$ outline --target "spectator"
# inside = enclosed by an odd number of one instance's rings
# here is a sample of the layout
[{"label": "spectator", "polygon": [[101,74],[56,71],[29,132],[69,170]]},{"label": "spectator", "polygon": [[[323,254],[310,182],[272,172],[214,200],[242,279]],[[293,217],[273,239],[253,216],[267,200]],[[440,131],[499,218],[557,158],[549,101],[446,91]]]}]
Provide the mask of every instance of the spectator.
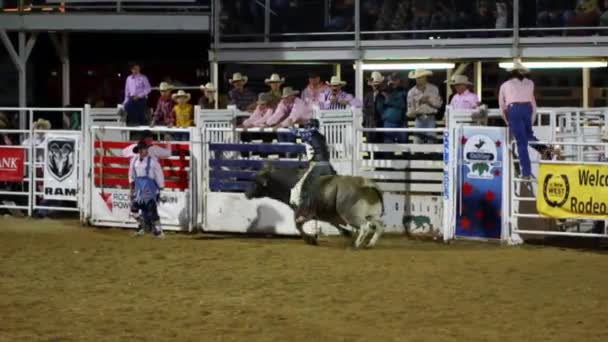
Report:
[{"label": "spectator", "polygon": [[[375,31],[385,31],[389,30],[394,29],[391,24],[393,23],[393,18],[395,17],[395,13],[400,10],[394,11],[397,7],[397,0],[384,0],[379,10],[378,18],[375,24]],[[397,29],[401,29],[402,28],[401,24]],[[399,23],[404,24],[404,21]],[[401,5],[403,2],[398,3]]]},{"label": "spectator", "polygon": [[[297,97],[300,91],[293,90],[291,86],[283,88],[282,99],[272,116],[267,119],[264,126],[282,128],[289,127],[295,124],[304,124],[312,118],[312,110],[303,100]],[[282,142],[295,142],[295,136],[290,133],[278,133],[278,139]]]},{"label": "spectator", "polygon": [[[493,13],[490,9],[488,4],[486,0],[480,0],[476,15],[474,17],[474,24],[476,28],[495,28],[496,24],[496,19]],[[485,32],[481,32],[476,35],[482,37],[487,37],[489,33]]]},{"label": "spectator", "polygon": [[[149,156],[160,159],[163,158],[169,158],[171,155],[171,150],[168,145],[164,148],[157,145],[153,145],[153,141],[154,135],[150,130],[145,130],[140,137],[139,140],[143,141],[147,144],[152,146],[149,147]],[[137,143],[127,146],[122,152],[123,157],[131,158],[137,156],[137,154],[134,150],[137,145]],[[165,138],[169,137],[165,134]]]},{"label": "spectator", "polygon": [[[430,71],[422,69],[418,69],[409,73],[409,79],[415,79],[416,85],[407,93],[407,116],[410,118],[415,118],[415,128],[436,128],[436,116],[443,103],[439,94],[439,90],[435,85],[428,83],[427,77],[434,74]],[[430,143],[434,141],[434,134],[430,133],[424,133],[415,135],[414,142],[419,144],[426,143]]]},{"label": "spectator", "polygon": [[476,94],[470,91],[469,88],[472,84],[465,75],[455,75],[450,79],[449,83],[454,89],[456,93],[452,98],[450,103],[451,109],[462,110],[469,110],[476,109],[480,105],[479,98]]},{"label": "spectator", "polygon": [[154,112],[153,121],[153,125],[168,126],[173,126],[173,119],[171,115],[173,108],[173,101],[171,96],[171,92],[173,89],[172,85],[166,82],[160,82],[159,88],[161,96],[158,100],[156,108]]},{"label": "spectator", "polygon": [[[573,16],[569,23],[572,26],[584,27],[585,26],[597,26],[599,22],[601,13],[598,2],[598,0],[578,0]],[[582,31],[575,31],[575,35],[584,35],[589,33]]]},{"label": "spectator", "polygon": [[[10,121],[5,113],[1,112],[0,113],[0,130],[10,129]],[[13,145],[8,133],[0,132],[0,145]]]},{"label": "spectator", "polygon": [[[388,128],[407,128],[407,122],[404,114],[406,106],[406,95],[404,90],[401,85],[401,79],[398,74],[394,73],[389,77],[388,88],[385,97],[384,111],[382,117],[383,123],[383,127]],[[384,142],[389,143],[407,143],[407,132],[384,132]]]},{"label": "spectator", "polygon": [[357,99],[352,95],[342,90],[342,87],[347,84],[346,82],[341,80],[339,76],[332,76],[331,80],[327,84],[330,86],[331,90],[326,96],[321,108],[324,109],[334,110],[345,109],[350,107],[361,108],[361,101]]},{"label": "spectator", "polygon": [[537,12],[538,10],[537,23],[537,27],[562,27],[567,25],[573,14],[572,10],[568,6],[570,2],[567,0],[539,0],[537,4]]},{"label": "spectator", "polygon": [[270,101],[267,103],[270,107],[274,108],[278,105],[281,100],[282,93],[281,92],[281,85],[285,82],[285,78],[281,78],[279,74],[273,73],[270,78],[266,79],[265,82],[270,88],[270,90],[268,93]]},{"label": "spectator", "polygon": [[324,83],[321,80],[319,73],[312,71],[314,72],[309,72],[308,79],[309,83],[302,93],[302,98],[308,105],[313,106],[321,106],[330,90],[328,86]]},{"label": "spectator", "polygon": [[255,108],[256,96],[253,92],[248,89],[244,87],[248,80],[248,77],[241,74],[237,72],[233,74],[233,76],[228,82],[233,85],[234,88],[229,92],[229,105],[235,105],[240,111],[253,111]]},{"label": "spectator", "polygon": [[[180,89],[177,93],[172,95],[173,100],[177,103],[174,107],[171,115],[175,123],[175,127],[180,128],[187,128],[193,126],[193,106],[188,102],[192,96]],[[187,140],[188,134],[186,133],[179,133],[175,136],[177,140],[181,140],[183,141]]]},{"label": "spectator", "polygon": [[450,25],[455,21],[454,10],[451,6],[447,4],[445,0],[440,0],[435,3],[435,9],[430,19],[430,30],[435,30],[456,29]]},{"label": "spectator", "polygon": [[508,27],[509,10],[508,9],[507,3],[503,0],[497,0],[496,3],[496,19],[495,28],[498,29],[504,29]]},{"label": "spectator", "polygon": [[[215,109],[216,105],[219,100],[217,96],[217,90],[213,83],[209,82],[209,83],[199,86],[203,94],[201,96],[198,103],[202,109]],[[221,108],[218,103],[218,108]]]},{"label": "spectator", "polygon": [[151,90],[150,84],[146,76],[141,73],[140,65],[136,63],[131,63],[131,74],[127,79],[125,87],[125,98],[123,103],[124,107],[127,112],[127,126],[148,125],[149,123],[147,117],[147,97]]},{"label": "spectator", "polygon": [[[412,27],[413,30],[426,30],[430,27],[431,7],[431,2],[427,0],[412,0],[412,12],[413,16]],[[421,38],[422,35],[417,34],[413,36],[416,38]]]},{"label": "spectator", "polygon": [[[414,20],[412,12],[412,5],[411,1],[402,1],[397,4],[392,5],[395,6],[389,10],[392,21],[388,29],[397,31],[400,30],[407,30],[411,28],[411,24]],[[403,39],[408,38],[403,34],[395,34],[391,36],[394,39]]]},{"label": "spectator", "polygon": [[[379,72],[373,72],[368,83],[372,90],[371,92],[368,92],[364,99],[363,106],[363,127],[368,128],[374,128],[382,126],[382,118],[384,110],[385,97],[382,91],[384,80],[383,75]],[[371,132],[366,132],[365,134],[368,143],[378,142],[379,133]]]},{"label": "spectator", "polygon": [[267,93],[261,93],[258,97],[257,106],[254,112],[248,119],[243,122],[241,127],[246,128],[259,127],[263,127],[265,123],[273,114],[273,109],[270,104],[272,100],[272,96]]},{"label": "spectator", "polygon": [[331,13],[330,17],[329,22],[325,30],[329,32],[344,31],[348,31],[353,29],[354,23],[354,0],[334,0],[331,9]]}]

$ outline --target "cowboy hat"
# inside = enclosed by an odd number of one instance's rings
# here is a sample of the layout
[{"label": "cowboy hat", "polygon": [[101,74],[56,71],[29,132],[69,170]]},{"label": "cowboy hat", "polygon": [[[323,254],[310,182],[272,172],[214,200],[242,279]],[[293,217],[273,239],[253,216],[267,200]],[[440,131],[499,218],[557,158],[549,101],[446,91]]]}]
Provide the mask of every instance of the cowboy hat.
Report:
[{"label": "cowboy hat", "polygon": [[231,84],[234,82],[241,81],[245,83],[247,83],[248,79],[248,77],[244,75],[243,75],[239,72],[235,73],[234,73],[231,79],[229,79],[229,83]]},{"label": "cowboy hat", "polygon": [[376,71],[374,71],[368,81],[368,85],[375,85],[382,84],[384,81],[384,77],[380,72]]},{"label": "cowboy hat", "polygon": [[428,76],[432,76],[433,74],[433,72],[425,69],[417,69],[413,71],[411,71],[408,75],[409,79],[415,79]]},{"label": "cowboy hat", "polygon": [[169,91],[173,90],[173,86],[167,82],[161,82],[159,86],[159,91]]},{"label": "cowboy hat", "polygon": [[516,71],[516,70],[524,73],[528,73],[529,71],[529,69],[522,63],[520,59],[514,59],[512,67],[508,69],[508,72]]},{"label": "cowboy hat", "polygon": [[270,102],[272,100],[270,95],[267,93],[263,93],[259,94],[257,102],[258,106],[260,104],[266,104]]},{"label": "cowboy hat", "polygon": [[149,148],[151,145],[148,141],[144,139],[145,140],[140,140],[137,144],[133,149],[133,153],[139,153],[140,150]]},{"label": "cowboy hat", "polygon": [[208,92],[216,92],[216,88],[213,83],[209,82],[207,84],[199,86],[201,90],[206,90]]},{"label": "cowboy hat", "polygon": [[327,82],[328,85],[333,86],[343,86],[347,84],[347,82],[340,80],[342,79],[338,76],[332,76],[329,82]]},{"label": "cowboy hat", "polygon": [[188,100],[190,100],[191,96],[190,93],[187,93],[182,90],[179,90],[178,92],[172,95],[172,99],[175,100],[178,98],[183,97],[184,97]]},{"label": "cowboy hat", "polygon": [[33,123],[34,128],[38,130],[49,130],[51,129],[51,125],[50,121],[40,118],[38,120]]},{"label": "cowboy hat", "polygon": [[283,83],[285,82],[285,78],[281,78],[279,74],[274,73],[267,79],[265,79],[265,83],[267,84],[272,83]]},{"label": "cowboy hat", "polygon": [[473,83],[469,81],[467,76],[465,75],[454,75],[447,81],[445,82],[451,85],[465,84],[466,85],[472,85]]},{"label": "cowboy hat", "polygon": [[283,88],[283,89],[281,98],[285,98],[294,95],[298,95],[300,92],[296,90],[292,90],[294,89],[291,87],[287,87]]}]

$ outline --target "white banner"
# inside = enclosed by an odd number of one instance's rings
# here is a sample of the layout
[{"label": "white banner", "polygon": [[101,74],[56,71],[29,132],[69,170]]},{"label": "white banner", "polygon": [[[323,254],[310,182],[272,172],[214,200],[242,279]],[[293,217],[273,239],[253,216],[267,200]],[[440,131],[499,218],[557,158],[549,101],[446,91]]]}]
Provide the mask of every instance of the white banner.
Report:
[{"label": "white banner", "polygon": [[61,133],[48,133],[44,142],[44,158],[45,162],[44,175],[44,199],[59,200],[77,201],[78,181],[79,143],[80,132],[63,132]]}]

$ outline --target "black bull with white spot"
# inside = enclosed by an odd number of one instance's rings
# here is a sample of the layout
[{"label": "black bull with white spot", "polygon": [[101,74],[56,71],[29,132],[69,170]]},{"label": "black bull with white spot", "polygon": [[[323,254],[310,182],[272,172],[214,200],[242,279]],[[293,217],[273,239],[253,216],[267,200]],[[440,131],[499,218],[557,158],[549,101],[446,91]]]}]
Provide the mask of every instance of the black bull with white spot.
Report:
[{"label": "black bull with white spot", "polygon": [[[384,230],[384,225],[381,220],[384,208],[381,191],[372,181],[361,177],[345,176],[322,176],[312,191],[313,206],[312,214],[306,217],[304,221],[296,221],[296,227],[305,241],[310,244],[317,245],[317,233],[310,235],[303,230],[304,223],[311,220],[323,221],[332,224],[339,230],[341,234],[348,237],[352,236],[353,246],[357,248],[363,245],[373,247],[377,242]],[[290,205],[290,192],[303,175],[303,171],[291,169],[274,169],[267,167],[257,173],[253,183],[246,193],[247,199],[268,197]]]}]

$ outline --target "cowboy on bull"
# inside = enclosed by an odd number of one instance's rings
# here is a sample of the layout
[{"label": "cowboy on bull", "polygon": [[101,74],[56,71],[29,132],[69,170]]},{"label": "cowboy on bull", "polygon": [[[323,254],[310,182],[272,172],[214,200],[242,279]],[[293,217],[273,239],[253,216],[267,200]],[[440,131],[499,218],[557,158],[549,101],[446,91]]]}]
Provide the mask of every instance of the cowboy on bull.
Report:
[{"label": "cowboy on bull", "polygon": [[303,222],[313,211],[313,200],[315,193],[315,189],[319,188],[317,184],[321,176],[337,175],[329,161],[330,156],[325,137],[319,131],[319,121],[315,119],[311,119],[302,129],[291,129],[295,135],[300,136],[305,144],[312,149],[311,156],[307,148],[307,152],[310,161],[309,166],[303,177],[301,178],[291,191],[290,202],[296,206],[295,214],[296,222]]},{"label": "cowboy on bull", "polygon": [[139,221],[139,226],[136,235],[143,235],[146,229],[151,229],[156,237],[163,238],[164,234],[160,224],[160,219],[158,213],[158,204],[160,200],[160,192],[164,186],[164,175],[157,158],[150,155],[150,149],[151,145],[145,140],[141,140],[133,150],[137,155],[131,159],[128,177],[131,191],[131,215]]}]

